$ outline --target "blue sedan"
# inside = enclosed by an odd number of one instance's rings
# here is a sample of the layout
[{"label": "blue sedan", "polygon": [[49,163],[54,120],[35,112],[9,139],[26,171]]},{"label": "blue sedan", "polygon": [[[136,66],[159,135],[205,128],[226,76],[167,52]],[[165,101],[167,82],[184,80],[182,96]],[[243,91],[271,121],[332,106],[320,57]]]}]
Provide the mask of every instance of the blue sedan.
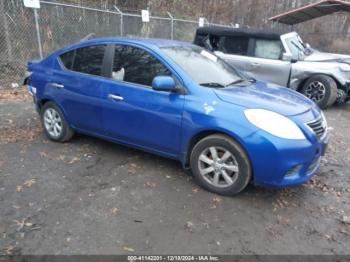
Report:
[{"label": "blue sedan", "polygon": [[301,184],[309,180],[316,173],[328,142],[327,125],[325,118],[316,104],[298,93],[291,90],[248,78],[213,54],[199,47],[188,43],[167,40],[147,39],[105,38],[84,41],[59,50],[40,61],[29,62],[25,82],[33,97],[47,137],[53,141],[64,142],[72,138],[75,132],[82,133],[143,150],[181,161],[184,168],[190,168],[197,183],[208,190],[223,195],[233,195],[241,192],[252,180],[255,184],[271,187],[287,187]]}]

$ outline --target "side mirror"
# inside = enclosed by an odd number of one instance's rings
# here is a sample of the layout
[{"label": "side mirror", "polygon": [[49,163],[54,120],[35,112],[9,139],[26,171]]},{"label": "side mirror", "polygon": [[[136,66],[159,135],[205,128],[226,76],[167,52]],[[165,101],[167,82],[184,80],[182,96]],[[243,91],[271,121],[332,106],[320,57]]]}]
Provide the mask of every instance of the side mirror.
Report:
[{"label": "side mirror", "polygon": [[172,77],[168,76],[157,76],[153,79],[152,84],[152,88],[155,90],[160,91],[164,91],[173,92],[177,91],[175,80]]},{"label": "side mirror", "polygon": [[293,57],[292,54],[288,53],[283,53],[282,58],[283,61],[292,61]]},{"label": "side mirror", "polygon": [[288,61],[292,63],[296,63],[298,60],[294,58],[292,54],[288,53],[283,53],[282,58],[283,61]]}]

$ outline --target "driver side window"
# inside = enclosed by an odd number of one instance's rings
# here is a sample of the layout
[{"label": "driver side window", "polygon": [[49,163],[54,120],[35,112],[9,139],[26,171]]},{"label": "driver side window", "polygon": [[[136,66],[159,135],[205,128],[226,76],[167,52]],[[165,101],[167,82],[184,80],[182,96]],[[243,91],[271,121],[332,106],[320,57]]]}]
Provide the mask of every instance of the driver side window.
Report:
[{"label": "driver side window", "polygon": [[166,75],[171,76],[171,72],[156,58],[143,49],[135,47],[123,45],[115,45],[115,51],[113,65],[112,78],[118,81],[123,81],[142,85],[151,87],[154,77],[158,76],[162,76]]},{"label": "driver side window", "polygon": [[249,38],[245,36],[221,36],[218,40],[216,44],[217,46],[217,50],[227,54],[232,54],[236,55],[247,56],[248,52],[249,42]]}]

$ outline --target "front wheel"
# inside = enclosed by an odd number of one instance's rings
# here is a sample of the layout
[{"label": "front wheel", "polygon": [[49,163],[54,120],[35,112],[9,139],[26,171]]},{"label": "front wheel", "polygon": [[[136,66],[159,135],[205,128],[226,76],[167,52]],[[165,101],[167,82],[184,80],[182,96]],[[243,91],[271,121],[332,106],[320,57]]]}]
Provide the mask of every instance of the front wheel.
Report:
[{"label": "front wheel", "polygon": [[245,152],[239,144],[232,139],[224,135],[216,134],[218,135],[211,135],[199,141],[194,147],[191,154],[190,163],[193,175],[198,184],[204,188],[212,192],[223,195],[234,195],[242,191],[248,184],[251,178],[252,174],[250,162]]},{"label": "front wheel", "polygon": [[300,92],[310,99],[317,103],[320,108],[324,109],[332,105],[336,101],[337,97],[337,84],[334,79],[328,76],[324,75],[316,75],[309,78],[301,88]]},{"label": "front wheel", "polygon": [[338,89],[337,94],[337,99],[336,97],[335,105],[341,105],[345,103],[346,103],[347,99],[347,95],[348,96],[346,92],[342,89]]}]

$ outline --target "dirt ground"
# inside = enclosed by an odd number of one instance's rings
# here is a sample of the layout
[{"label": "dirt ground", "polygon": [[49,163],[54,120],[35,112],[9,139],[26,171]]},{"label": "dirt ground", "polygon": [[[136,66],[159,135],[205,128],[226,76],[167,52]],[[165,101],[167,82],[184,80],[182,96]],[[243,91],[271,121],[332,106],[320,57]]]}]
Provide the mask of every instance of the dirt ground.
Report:
[{"label": "dirt ground", "polygon": [[329,149],[316,176],[308,183],[302,186],[283,190],[272,190],[251,186],[237,197],[221,197],[203,190],[194,184],[189,173],[182,170],[180,163],[90,137],[78,135],[71,142],[63,144],[50,142],[43,134],[32,102],[20,91],[14,93],[1,91],[0,99],[0,254],[182,254],[186,253],[199,254],[207,253],[214,254],[350,254],[350,135],[350,104],[325,111],[332,134]]}]

